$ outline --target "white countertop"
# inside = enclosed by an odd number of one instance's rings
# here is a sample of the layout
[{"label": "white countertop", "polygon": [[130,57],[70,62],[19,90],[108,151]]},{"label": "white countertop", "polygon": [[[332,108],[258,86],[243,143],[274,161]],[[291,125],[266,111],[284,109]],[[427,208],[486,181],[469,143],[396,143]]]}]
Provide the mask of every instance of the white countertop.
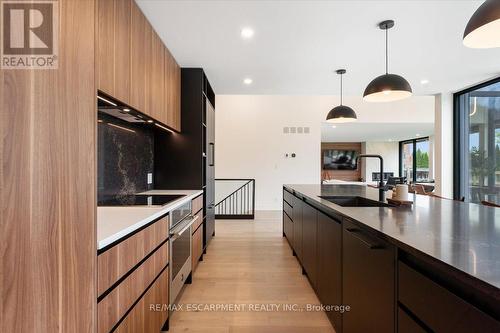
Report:
[{"label": "white countertop", "polygon": [[152,190],[138,194],[159,195],[186,195],[164,206],[149,207],[145,206],[102,207],[97,207],[97,241],[98,239],[97,249],[99,250],[116,241],[124,237],[152,221],[165,215],[172,210],[203,193],[203,190]]}]

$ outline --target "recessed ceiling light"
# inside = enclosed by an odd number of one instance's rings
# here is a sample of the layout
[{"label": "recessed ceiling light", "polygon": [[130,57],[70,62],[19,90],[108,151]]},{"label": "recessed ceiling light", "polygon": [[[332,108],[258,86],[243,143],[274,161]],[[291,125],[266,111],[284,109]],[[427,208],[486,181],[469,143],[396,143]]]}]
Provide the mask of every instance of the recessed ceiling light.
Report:
[{"label": "recessed ceiling light", "polygon": [[248,85],[252,84],[253,80],[250,78],[245,78],[243,81],[244,84]]},{"label": "recessed ceiling light", "polygon": [[147,120],[148,123],[153,123],[154,121],[150,119],[151,120]]},{"label": "recessed ceiling light", "polygon": [[425,85],[429,83],[429,80],[425,79],[423,79],[419,82],[423,85]]},{"label": "recessed ceiling light", "polygon": [[336,125],[332,125],[331,128],[336,128],[337,126]]},{"label": "recessed ceiling light", "polygon": [[128,108],[124,108],[123,110],[124,112],[128,112],[131,110]]},{"label": "recessed ceiling light", "polygon": [[252,38],[254,34],[254,30],[248,27],[246,27],[241,30],[241,34],[242,38],[247,39],[248,39]]}]

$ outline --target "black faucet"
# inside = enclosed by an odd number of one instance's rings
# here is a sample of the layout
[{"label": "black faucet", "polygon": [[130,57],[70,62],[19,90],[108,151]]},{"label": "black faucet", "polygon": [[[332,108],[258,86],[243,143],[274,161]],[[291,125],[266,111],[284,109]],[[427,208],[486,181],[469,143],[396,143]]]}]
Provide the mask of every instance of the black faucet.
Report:
[{"label": "black faucet", "polygon": [[387,189],[384,183],[383,176],[384,178],[383,160],[382,156],[373,154],[360,154],[362,155],[358,155],[356,159],[356,163],[361,158],[378,158],[380,161],[380,174],[379,187],[378,185],[379,191],[379,201],[385,201],[385,191],[387,191]]}]

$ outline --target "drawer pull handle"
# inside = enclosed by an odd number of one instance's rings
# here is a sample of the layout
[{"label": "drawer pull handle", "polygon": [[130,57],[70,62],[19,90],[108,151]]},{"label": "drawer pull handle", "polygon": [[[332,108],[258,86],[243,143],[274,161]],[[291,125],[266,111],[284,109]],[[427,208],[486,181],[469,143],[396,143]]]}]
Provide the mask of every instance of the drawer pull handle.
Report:
[{"label": "drawer pull handle", "polygon": [[346,231],[352,234],[355,238],[359,240],[366,246],[370,249],[383,249],[384,247],[383,245],[374,243],[365,235],[364,235],[360,229],[354,228],[346,228]]}]

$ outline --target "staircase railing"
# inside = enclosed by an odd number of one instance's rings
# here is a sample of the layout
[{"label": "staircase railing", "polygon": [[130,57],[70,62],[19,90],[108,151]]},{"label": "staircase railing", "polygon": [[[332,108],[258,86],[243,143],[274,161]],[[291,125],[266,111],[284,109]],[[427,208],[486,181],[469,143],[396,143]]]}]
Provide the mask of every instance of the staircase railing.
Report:
[{"label": "staircase railing", "polygon": [[[255,179],[215,179],[215,189],[216,193],[215,216],[216,219],[254,219],[255,215]],[[221,198],[217,199],[218,194]]]}]

